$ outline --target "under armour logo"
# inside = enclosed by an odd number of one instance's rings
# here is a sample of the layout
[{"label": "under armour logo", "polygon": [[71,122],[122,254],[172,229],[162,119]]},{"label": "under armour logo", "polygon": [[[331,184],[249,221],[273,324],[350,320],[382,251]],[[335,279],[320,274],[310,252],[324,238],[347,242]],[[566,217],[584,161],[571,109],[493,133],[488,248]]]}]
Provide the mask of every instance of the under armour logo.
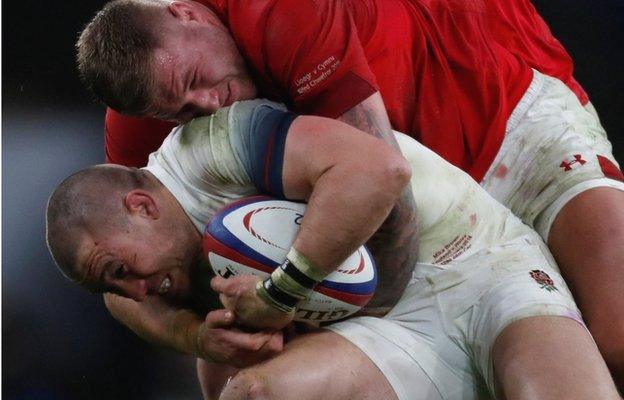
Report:
[{"label": "under armour logo", "polygon": [[582,159],[582,155],[580,154],[576,154],[572,157],[574,157],[574,159],[569,161],[563,161],[560,165],[560,167],[564,169],[564,171],[568,171],[572,169],[572,165],[578,163],[582,165],[586,163],[586,161]]}]

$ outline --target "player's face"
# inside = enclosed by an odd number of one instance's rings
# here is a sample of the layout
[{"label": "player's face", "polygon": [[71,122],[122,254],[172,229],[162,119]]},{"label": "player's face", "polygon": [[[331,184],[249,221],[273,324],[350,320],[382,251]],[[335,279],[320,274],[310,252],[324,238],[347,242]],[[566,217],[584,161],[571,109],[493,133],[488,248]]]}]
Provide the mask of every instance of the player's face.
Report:
[{"label": "player's face", "polygon": [[155,51],[153,63],[154,91],[154,100],[148,114],[161,119],[185,122],[195,117],[212,114],[219,108],[231,105],[234,101],[256,98],[256,89],[246,70],[245,64],[229,32],[218,22],[212,21],[201,24],[189,25],[178,24],[173,32],[164,38],[162,47]]},{"label": "player's face", "polygon": [[83,277],[83,284],[94,292],[110,292],[138,301],[144,300],[146,296],[157,295],[170,299],[181,300],[189,299],[191,292],[191,271],[201,256],[201,240],[199,235],[184,237],[174,237],[167,232],[160,233],[148,226],[131,227],[115,235],[107,235],[100,238],[85,234],[82,243],[79,258]]}]

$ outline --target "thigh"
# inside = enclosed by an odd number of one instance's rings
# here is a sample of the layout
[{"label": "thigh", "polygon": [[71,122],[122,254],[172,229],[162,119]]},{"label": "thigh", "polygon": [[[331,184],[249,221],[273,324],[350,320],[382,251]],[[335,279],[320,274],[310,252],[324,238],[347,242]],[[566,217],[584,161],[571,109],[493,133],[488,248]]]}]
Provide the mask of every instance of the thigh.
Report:
[{"label": "thigh", "polygon": [[589,327],[621,390],[624,390],[624,317],[621,312],[624,308],[624,232],[624,192],[607,188],[596,188],[580,194],[567,204],[558,215],[552,228],[549,239],[549,245],[561,269],[563,275],[570,287]]},{"label": "thigh", "polygon": [[579,195],[566,205],[557,217],[550,234],[549,244],[565,278],[591,327],[594,318],[603,315],[605,320],[611,320],[619,314],[614,310],[624,310],[624,234],[624,191],[607,188],[596,188]]},{"label": "thigh", "polygon": [[225,386],[221,399],[248,399],[246,398],[295,400],[318,399],[386,399],[391,400],[397,398],[385,377],[363,352],[348,341],[333,332],[323,330],[298,337],[288,344],[280,355],[264,363],[242,370]]},{"label": "thigh", "polygon": [[[456,328],[455,337],[464,340],[464,350],[470,354],[476,369],[483,377],[491,394],[496,393],[492,355],[495,342],[502,332],[519,320],[535,317],[564,317],[582,328],[582,319],[570,292],[545,246],[534,233],[510,242],[506,245],[493,247],[488,251],[474,256],[457,267],[472,271],[464,283],[454,287],[438,301],[446,318],[454,318],[446,324]],[[455,315],[450,315],[454,305],[456,310]],[[461,309],[455,304],[464,304]]]},{"label": "thigh", "polygon": [[202,393],[204,400],[215,400],[219,399],[220,394],[227,381],[238,372],[237,368],[228,365],[212,362],[202,359],[197,359],[197,373]]},{"label": "thigh", "polygon": [[619,399],[613,380],[590,335],[581,324],[571,319],[551,316],[526,318],[515,322],[505,328],[496,340],[493,350],[493,360],[498,392],[501,398],[512,399]]}]

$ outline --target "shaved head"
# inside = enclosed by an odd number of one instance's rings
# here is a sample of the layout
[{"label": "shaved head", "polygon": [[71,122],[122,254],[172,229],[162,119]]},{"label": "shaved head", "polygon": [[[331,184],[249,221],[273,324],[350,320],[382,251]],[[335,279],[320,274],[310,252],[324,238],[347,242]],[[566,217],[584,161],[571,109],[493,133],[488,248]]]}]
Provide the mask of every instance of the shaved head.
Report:
[{"label": "shaved head", "polygon": [[112,165],[99,165],[82,170],[65,179],[55,190],[48,201],[46,220],[46,238],[48,247],[55,261],[63,273],[73,281],[80,281],[82,277],[77,269],[76,250],[81,239],[87,234],[110,232],[122,229],[129,224],[124,204],[124,195],[134,189],[152,189],[156,187],[157,183],[146,175],[145,171]]}]

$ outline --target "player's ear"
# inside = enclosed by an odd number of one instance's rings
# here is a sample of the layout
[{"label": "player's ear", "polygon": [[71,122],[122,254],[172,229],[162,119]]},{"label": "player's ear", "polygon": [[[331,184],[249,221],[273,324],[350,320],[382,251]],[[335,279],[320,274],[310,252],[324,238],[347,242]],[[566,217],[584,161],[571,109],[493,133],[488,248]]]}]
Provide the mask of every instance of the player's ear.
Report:
[{"label": "player's ear", "polygon": [[153,219],[158,219],[160,211],[156,202],[151,193],[144,190],[136,189],[127,193],[123,200],[126,210],[131,214]]},{"label": "player's ear", "polygon": [[168,10],[174,17],[183,22],[196,21],[203,21],[203,17],[199,11],[198,7],[192,2],[185,1],[174,1],[168,4]]}]

